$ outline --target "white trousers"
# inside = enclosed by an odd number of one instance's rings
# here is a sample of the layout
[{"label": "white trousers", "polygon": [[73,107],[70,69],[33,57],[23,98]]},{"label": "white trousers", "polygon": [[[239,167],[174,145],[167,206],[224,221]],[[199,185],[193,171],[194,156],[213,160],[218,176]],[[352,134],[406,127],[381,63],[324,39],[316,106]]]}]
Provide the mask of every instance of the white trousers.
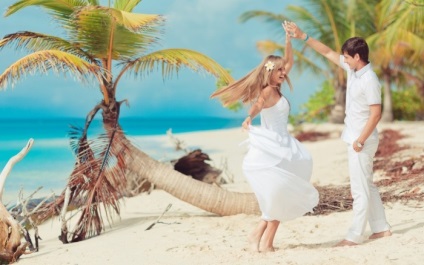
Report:
[{"label": "white trousers", "polygon": [[362,151],[356,153],[351,144],[348,145],[348,161],[351,191],[353,198],[353,221],[351,226],[345,239],[358,244],[362,243],[364,240],[364,233],[368,222],[369,222],[372,233],[376,233],[386,231],[390,229],[390,225],[387,223],[384,209],[379,192],[373,181],[373,159],[378,147],[378,140],[367,141]]}]

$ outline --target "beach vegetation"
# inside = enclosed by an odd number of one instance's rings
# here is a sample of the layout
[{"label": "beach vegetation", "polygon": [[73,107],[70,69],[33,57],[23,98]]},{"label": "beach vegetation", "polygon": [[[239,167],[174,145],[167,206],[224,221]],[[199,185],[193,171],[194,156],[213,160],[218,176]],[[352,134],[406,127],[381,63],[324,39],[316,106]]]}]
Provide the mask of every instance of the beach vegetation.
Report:
[{"label": "beach vegetation", "polygon": [[[422,62],[424,55],[424,25],[422,22],[424,18],[424,8],[418,6],[412,2],[404,1],[397,1],[381,0],[369,13],[374,29],[367,36],[367,41],[370,46],[370,58],[373,65],[382,81],[384,95],[383,100],[382,121],[386,122],[390,122],[397,119],[412,118],[408,114],[403,117],[399,116],[399,111],[395,116],[395,104],[393,96],[394,91],[408,90],[411,85],[424,87],[424,82]],[[405,93],[402,95],[414,97],[413,94]],[[421,93],[421,98],[424,99],[424,89]],[[408,101],[415,101],[411,97]]]},{"label": "beach vegetation", "polygon": [[394,119],[399,120],[411,120],[409,121],[418,120],[424,120],[424,98],[419,96],[418,90],[416,86],[411,86],[401,90],[395,90],[392,92],[393,108],[393,113]]},{"label": "beach vegetation", "polygon": [[301,105],[300,109],[299,114],[295,115],[297,118],[303,122],[311,122],[315,123],[320,122],[327,122],[331,112],[331,108],[334,104],[334,89],[331,83],[327,81],[324,81],[320,89],[311,95],[307,102]]}]

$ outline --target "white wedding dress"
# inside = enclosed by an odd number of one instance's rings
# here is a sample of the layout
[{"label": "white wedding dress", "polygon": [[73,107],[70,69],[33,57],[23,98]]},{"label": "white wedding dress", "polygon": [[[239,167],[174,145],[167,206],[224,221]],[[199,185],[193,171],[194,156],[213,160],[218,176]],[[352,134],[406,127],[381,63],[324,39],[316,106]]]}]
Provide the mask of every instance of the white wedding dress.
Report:
[{"label": "white wedding dress", "polygon": [[318,204],[319,198],[318,192],[310,182],[312,170],[312,159],[310,154],[300,142],[289,134],[287,130],[289,110],[290,109],[288,101],[283,97],[272,107],[261,110],[261,127],[250,126],[248,144],[249,142],[249,149],[243,161],[243,171],[257,198],[262,214],[262,219],[269,221],[273,220],[286,221],[302,216],[308,212],[312,212],[314,207]]}]

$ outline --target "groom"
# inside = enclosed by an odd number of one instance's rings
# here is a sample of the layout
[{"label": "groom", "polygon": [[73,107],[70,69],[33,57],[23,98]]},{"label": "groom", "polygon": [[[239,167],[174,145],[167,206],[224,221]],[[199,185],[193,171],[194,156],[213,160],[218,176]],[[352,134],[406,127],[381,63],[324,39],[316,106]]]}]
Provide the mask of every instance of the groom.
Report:
[{"label": "groom", "polygon": [[291,22],[286,26],[293,38],[302,39],[309,46],[332,62],[344,69],[347,73],[346,116],[344,121],[345,125],[341,138],[347,143],[348,155],[348,162],[351,190],[353,198],[353,222],[344,240],[340,241],[336,246],[353,246],[363,242],[365,229],[368,221],[373,233],[368,239],[375,239],[391,235],[390,227],[386,220],[385,212],[378,189],[373,182],[373,161],[379,142],[378,133],[376,127],[381,117],[381,88],[379,81],[368,60],[369,49],[365,40],[359,37],[350,38],[342,45],[342,56],[324,44],[314,39],[299,29],[295,23]]}]

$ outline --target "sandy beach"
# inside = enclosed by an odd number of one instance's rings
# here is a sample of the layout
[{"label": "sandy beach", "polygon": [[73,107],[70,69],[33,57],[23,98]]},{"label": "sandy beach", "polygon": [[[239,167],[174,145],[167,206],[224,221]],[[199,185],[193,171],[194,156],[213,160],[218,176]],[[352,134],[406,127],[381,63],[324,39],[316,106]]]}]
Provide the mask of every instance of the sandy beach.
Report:
[{"label": "sandy beach", "polygon": [[[82,242],[64,245],[58,238],[60,231],[60,220],[56,218],[39,226],[39,233],[41,237],[39,252],[21,256],[18,264],[144,264],[289,264],[294,265],[317,264],[336,265],[363,264],[423,264],[424,256],[424,203],[415,201],[398,201],[385,204],[387,218],[392,227],[393,236],[371,241],[355,247],[331,247],[343,238],[350,224],[352,211],[331,213],[327,215],[305,216],[282,224],[277,232],[275,240],[276,253],[254,253],[248,250],[247,235],[259,220],[259,216],[241,214],[222,217],[204,211],[184,202],[161,190],[154,190],[149,194],[144,194],[123,200],[121,206],[121,215],[102,235]],[[200,148],[211,157],[213,165],[217,167],[225,160],[228,164],[228,171],[234,178],[234,183],[224,184],[223,188],[234,191],[251,191],[241,171],[241,164],[246,148],[238,146],[248,135],[239,128],[234,129],[178,134],[174,136],[185,142],[189,149]],[[313,156],[314,166],[312,181],[315,185],[348,185],[347,158],[345,145],[339,138],[343,125],[325,124],[316,125],[308,124],[302,129],[330,132],[330,139],[304,143]],[[412,157],[421,155],[424,151],[424,122],[398,122],[390,124],[379,124],[379,130],[390,129],[398,130],[406,136],[398,143],[412,147],[398,156]],[[172,147],[172,143],[167,136],[155,136],[150,139]],[[170,209],[152,229],[145,231],[163,212],[169,204],[173,204]],[[376,178],[385,178],[380,173]]]}]

